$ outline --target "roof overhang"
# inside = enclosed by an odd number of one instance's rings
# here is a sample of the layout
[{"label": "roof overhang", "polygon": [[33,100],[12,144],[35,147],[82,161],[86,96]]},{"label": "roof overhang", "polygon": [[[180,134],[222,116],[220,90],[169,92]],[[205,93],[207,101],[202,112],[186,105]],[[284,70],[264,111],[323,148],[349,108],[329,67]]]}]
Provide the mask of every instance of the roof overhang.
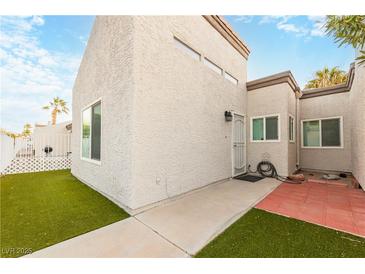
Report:
[{"label": "roof overhang", "polygon": [[203,15],[204,18],[230,43],[246,60],[247,60],[250,53],[250,51],[246,43],[240,38],[239,39],[239,35],[235,33],[229,23],[225,21],[223,17],[216,15]]},{"label": "roof overhang", "polygon": [[348,73],[348,78],[345,84],[341,84],[330,87],[321,88],[309,89],[303,90],[303,94],[300,99],[304,99],[334,94],[338,93],[349,92],[351,89],[354,77],[355,71],[355,65],[353,62],[350,67],[350,69]]},{"label": "roof overhang", "polygon": [[248,82],[247,82],[246,86],[248,91],[255,90],[257,89],[275,85],[286,83],[290,86],[294,93],[298,94],[299,96],[300,92],[300,89],[298,85],[291,72],[290,71],[287,71],[265,77],[255,80]]}]

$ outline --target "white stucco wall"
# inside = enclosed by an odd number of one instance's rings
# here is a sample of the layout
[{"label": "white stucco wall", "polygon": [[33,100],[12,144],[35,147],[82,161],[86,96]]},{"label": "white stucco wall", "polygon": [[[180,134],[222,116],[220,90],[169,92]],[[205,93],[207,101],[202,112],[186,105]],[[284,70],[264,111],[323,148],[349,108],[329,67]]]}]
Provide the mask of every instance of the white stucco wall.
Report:
[{"label": "white stucco wall", "polygon": [[[342,93],[334,94],[329,95],[309,98],[300,100],[300,120],[311,119],[334,117],[339,116],[343,116],[343,148],[302,148],[302,143],[300,142],[301,149],[300,150],[300,167],[302,168],[323,170],[344,171],[352,171],[351,162],[351,106],[349,100],[350,96],[350,92],[346,92]],[[300,126],[300,132],[303,130]]]},{"label": "white stucco wall", "polygon": [[355,76],[353,84],[349,95],[351,108],[350,109],[350,113],[352,120],[351,131],[351,135],[352,145],[351,149],[352,155],[351,153],[352,170],[353,174],[365,190],[365,65],[362,66],[356,66],[355,71]]},{"label": "white stucco wall", "polygon": [[[113,16],[107,17],[103,16],[96,18],[80,67],[73,90],[73,96],[72,161],[72,174],[99,191],[120,205],[124,206],[130,204],[132,192],[131,169],[133,162],[131,150],[132,146],[132,136],[131,125],[134,114],[132,110],[134,78],[133,71],[133,36],[134,30],[133,17],[121,16]],[[100,165],[80,160],[81,122],[81,110],[85,107],[101,97],[102,118],[101,135],[101,161]]]},{"label": "white stucco wall", "polygon": [[[232,123],[225,122],[224,111],[233,110],[245,114],[246,96],[246,61],[202,16],[175,16],[171,17],[135,17],[136,31],[134,53],[136,88],[134,99],[133,140],[133,154],[134,160],[132,168],[133,196],[131,207],[135,208],[179,194],[231,176],[231,139]],[[239,80],[239,87],[233,84],[207,67],[203,63],[193,59],[174,45],[174,35],[230,73]]]},{"label": "white stucco wall", "polygon": [[[231,176],[231,140],[232,124],[224,120],[224,111],[233,110],[245,115],[246,95],[246,61],[202,16],[190,16],[152,17],[148,16],[128,17],[113,17],[97,17],[80,68],[73,91],[73,150],[72,173],[80,179],[127,209],[135,209]],[[81,109],[99,98],[102,100],[102,125],[101,164],[97,165],[80,159],[81,118]],[[235,85],[175,47],[173,39],[174,35],[217,64],[239,80],[239,86]]]},{"label": "white stucco wall", "polygon": [[[292,173],[295,169],[295,152],[291,144],[288,144],[289,140],[288,129],[288,119],[289,110],[295,117],[292,94],[294,97],[294,103],[295,101],[295,95],[293,91],[287,83],[283,83],[248,91],[247,96],[247,110],[248,114],[247,127],[247,138],[248,142],[247,158],[252,170],[255,170],[258,163],[263,160],[270,160],[276,168],[279,175],[286,176]],[[251,142],[251,127],[250,129],[251,118],[257,116],[271,115],[272,114],[280,114],[280,141],[255,142]],[[290,167],[289,164],[289,157],[290,159]]]}]

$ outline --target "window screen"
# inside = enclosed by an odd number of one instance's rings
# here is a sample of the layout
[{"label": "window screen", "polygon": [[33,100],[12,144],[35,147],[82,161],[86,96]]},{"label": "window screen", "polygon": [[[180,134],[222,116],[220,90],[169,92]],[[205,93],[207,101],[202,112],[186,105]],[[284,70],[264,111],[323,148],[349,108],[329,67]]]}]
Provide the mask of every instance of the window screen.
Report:
[{"label": "window screen", "polygon": [[290,116],[289,117],[289,139],[290,141],[294,141],[294,118]]},{"label": "window screen", "polygon": [[91,109],[89,108],[85,110],[84,109],[82,116],[82,157],[89,158],[90,152],[91,131]]},{"label": "window screen", "polygon": [[338,118],[334,119],[329,119],[323,120],[321,121],[322,139],[322,146],[341,146],[340,133],[340,120],[341,119]]},{"label": "window screen", "polygon": [[264,134],[263,132],[264,128],[263,123],[263,118],[256,118],[258,119],[253,119],[253,140],[263,140]]},{"label": "window screen", "polygon": [[320,146],[320,139],[319,124],[319,120],[315,120],[317,121],[307,121],[303,122],[303,145],[309,147],[316,147]]},{"label": "window screen", "polygon": [[100,155],[101,133],[101,102],[99,102],[84,110],[82,114],[82,151],[81,153],[83,158],[98,160],[100,160]]},{"label": "window screen", "polygon": [[266,140],[278,140],[278,117],[276,116],[272,117],[266,117]]},{"label": "window screen", "polygon": [[273,141],[279,140],[279,116],[268,116],[266,117],[261,117],[253,118],[251,119],[252,127],[252,141]]},{"label": "window screen", "polygon": [[93,159],[100,160],[100,152],[101,132],[101,106],[100,101],[99,103],[93,106],[92,109],[92,128],[91,149],[91,158]]},{"label": "window screen", "polygon": [[320,119],[312,121],[303,121],[303,147],[341,147],[341,118],[332,118],[330,119]]}]

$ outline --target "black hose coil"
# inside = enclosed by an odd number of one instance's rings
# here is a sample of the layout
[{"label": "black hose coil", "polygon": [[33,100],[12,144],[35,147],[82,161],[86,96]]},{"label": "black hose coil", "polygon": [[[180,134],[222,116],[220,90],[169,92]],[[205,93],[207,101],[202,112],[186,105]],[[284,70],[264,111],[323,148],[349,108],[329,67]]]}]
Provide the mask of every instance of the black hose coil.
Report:
[{"label": "black hose coil", "polygon": [[278,174],[276,169],[274,165],[269,161],[262,161],[257,164],[256,171],[254,172],[258,172],[261,176],[265,177],[269,177],[274,178],[283,182],[293,183],[300,184],[301,182],[288,179],[287,177],[281,176]]}]

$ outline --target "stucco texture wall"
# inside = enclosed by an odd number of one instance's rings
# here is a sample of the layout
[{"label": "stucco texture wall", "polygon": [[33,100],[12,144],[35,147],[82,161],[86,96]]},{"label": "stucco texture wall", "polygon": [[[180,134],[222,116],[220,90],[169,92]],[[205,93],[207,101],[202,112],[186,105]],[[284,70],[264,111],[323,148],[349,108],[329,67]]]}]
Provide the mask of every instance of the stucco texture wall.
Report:
[{"label": "stucco texture wall", "polygon": [[[167,17],[135,17],[135,32],[134,57],[135,67],[134,76],[136,80],[135,85],[133,129],[133,163],[132,167],[133,197],[131,207],[136,208],[182,193],[231,176],[231,140],[232,124],[224,120],[224,111],[233,110],[245,115],[246,95],[246,61],[202,16],[169,16]],[[174,36],[176,36],[202,55],[208,58],[239,80],[238,86],[231,83],[199,61],[193,59],[174,45]]]},{"label": "stucco texture wall", "polygon": [[[131,150],[132,144],[132,136],[131,125],[133,117],[132,107],[133,103],[133,87],[134,83],[133,66],[133,35],[134,31],[133,18],[124,16],[97,17],[73,88],[73,97],[72,162],[71,173],[81,180],[99,191],[123,207],[129,204],[132,196],[131,166],[133,162]],[[80,159],[81,125],[81,109],[101,98],[102,119],[101,124],[101,160],[100,165]]]},{"label": "stucco texture wall", "polygon": [[[245,114],[246,98],[246,59],[242,56],[201,16],[167,16],[163,17],[141,16],[121,16],[105,17],[97,17],[73,90],[73,130],[72,144],[73,152],[72,173],[77,177],[128,210],[138,208],[179,194],[231,176],[231,142],[232,124],[224,120],[224,111],[230,110]],[[101,161],[100,165],[80,160],[81,119],[81,109],[101,97],[102,109]],[[193,59],[174,45],[174,35],[202,54],[239,80],[238,87],[200,62]]]},{"label": "stucco texture wall", "polygon": [[[263,160],[268,160],[273,163],[279,175],[286,176],[293,172],[295,168],[295,150],[289,142],[288,127],[288,120],[289,110],[295,117],[295,105],[293,108],[293,99],[291,93],[295,97],[294,92],[286,82],[279,84],[248,91],[247,96],[247,111],[248,115],[247,126],[247,160],[253,170],[254,170],[259,162]],[[272,114],[280,114],[280,141],[254,142],[251,141],[251,118],[257,116],[271,115]],[[288,163],[290,158],[290,167]]]},{"label": "stucco texture wall", "polygon": [[352,121],[351,129],[351,133],[352,147],[351,146],[352,156],[352,170],[353,174],[358,181],[362,186],[365,190],[365,65],[359,66],[358,64],[355,69],[355,76],[353,84],[349,95],[350,97],[350,103],[351,107],[350,110]]},{"label": "stucco texture wall", "polygon": [[[343,148],[302,148],[302,142],[300,142],[301,149],[300,150],[300,168],[335,171],[352,171],[351,162],[351,125],[352,121],[351,116],[351,107],[349,100],[350,92],[345,92],[343,93],[334,94],[310,98],[300,100],[300,120],[310,119],[325,118],[341,116],[343,117]],[[299,131],[302,131],[301,126]]]}]

